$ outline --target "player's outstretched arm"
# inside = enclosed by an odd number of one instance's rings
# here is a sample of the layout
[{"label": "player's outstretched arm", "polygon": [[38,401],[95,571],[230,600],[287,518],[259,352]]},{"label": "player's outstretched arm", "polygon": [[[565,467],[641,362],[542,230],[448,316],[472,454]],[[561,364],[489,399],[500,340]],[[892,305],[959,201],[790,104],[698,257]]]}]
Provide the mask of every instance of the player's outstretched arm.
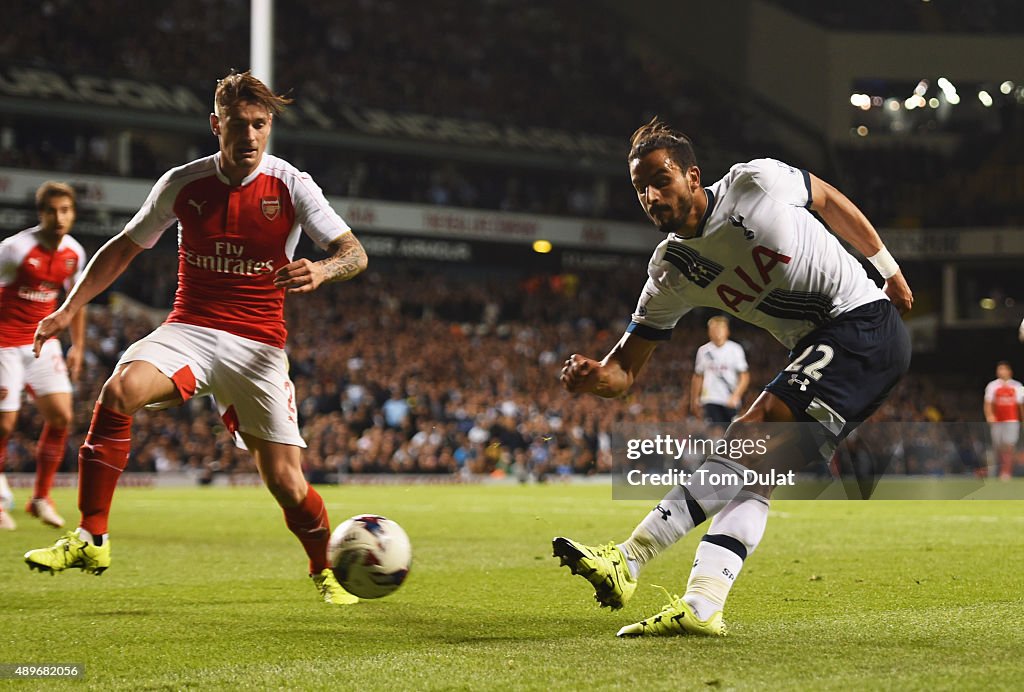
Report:
[{"label": "player's outstretched arm", "polygon": [[[80,310],[114,281],[143,249],[122,232],[107,242],[93,257],[77,284],[72,288],[61,307],[38,323],[32,347],[37,358],[42,346],[47,340],[59,334],[71,325],[73,320]],[[81,322],[84,328],[84,314]]]},{"label": "player's outstretched arm", "polygon": [[657,346],[657,342],[645,339],[632,333],[626,333],[620,341],[602,361],[597,361],[578,354],[571,355],[565,362],[561,371],[560,380],[566,390],[572,393],[581,393],[588,392],[606,398],[615,398],[623,395],[628,391]]},{"label": "player's outstretched arm", "polygon": [[901,313],[911,310],[914,295],[895,261],[886,249],[879,235],[870,222],[854,203],[836,188],[813,175],[810,175],[812,198],[811,208],[818,213],[835,233],[849,243],[871,261],[880,272],[885,280],[885,293]]},{"label": "player's outstretched arm", "polygon": [[86,317],[88,308],[84,306],[75,313],[70,323],[71,346],[66,357],[66,362],[70,379],[74,382],[78,380],[83,365],[85,352]]},{"label": "player's outstretched arm", "polygon": [[332,256],[317,262],[303,258],[295,261],[279,269],[274,280],[274,285],[280,288],[286,288],[287,292],[292,294],[313,292],[323,283],[350,280],[368,267],[368,259],[364,249],[353,233],[347,232],[327,246]]}]

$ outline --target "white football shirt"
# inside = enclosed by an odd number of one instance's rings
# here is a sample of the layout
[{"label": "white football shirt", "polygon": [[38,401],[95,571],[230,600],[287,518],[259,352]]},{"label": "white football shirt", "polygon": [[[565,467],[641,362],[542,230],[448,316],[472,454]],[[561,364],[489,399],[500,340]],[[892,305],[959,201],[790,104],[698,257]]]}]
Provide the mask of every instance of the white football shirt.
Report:
[{"label": "white football shirt", "polygon": [[657,247],[649,263],[648,278],[628,330],[648,339],[665,339],[683,315],[696,306],[713,307],[765,329],[791,350],[810,331],[853,309],[886,298],[859,263],[809,210],[811,197],[809,173],[772,159],[760,159],[734,165],[722,179],[706,188],[709,205],[693,239],[670,234]]},{"label": "white football shirt", "polygon": [[703,376],[703,383],[700,399],[701,404],[715,404],[728,407],[730,398],[738,383],[740,374],[749,369],[743,348],[736,342],[728,340],[718,347],[712,342],[706,343],[699,348],[696,355],[694,373]]}]

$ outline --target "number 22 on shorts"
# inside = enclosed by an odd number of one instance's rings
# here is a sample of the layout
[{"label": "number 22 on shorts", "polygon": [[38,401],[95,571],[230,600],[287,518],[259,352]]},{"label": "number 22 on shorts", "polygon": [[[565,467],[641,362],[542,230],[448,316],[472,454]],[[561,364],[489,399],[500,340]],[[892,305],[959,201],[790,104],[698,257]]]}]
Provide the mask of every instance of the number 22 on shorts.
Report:
[{"label": "number 22 on shorts", "polygon": [[[808,377],[816,381],[820,380],[823,374],[822,370],[830,363],[834,356],[834,348],[826,344],[816,344],[808,347],[789,365],[785,368],[785,372],[801,372]],[[821,356],[819,359],[805,365],[804,362],[813,352],[820,352]]]}]

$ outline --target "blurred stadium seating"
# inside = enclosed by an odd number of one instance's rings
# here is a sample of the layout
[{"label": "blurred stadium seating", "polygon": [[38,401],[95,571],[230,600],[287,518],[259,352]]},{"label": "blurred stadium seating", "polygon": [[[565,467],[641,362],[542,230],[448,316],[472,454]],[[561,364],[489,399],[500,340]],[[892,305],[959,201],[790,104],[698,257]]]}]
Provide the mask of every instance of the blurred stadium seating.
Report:
[{"label": "blurred stadium seating", "polygon": [[932,2],[928,0],[868,0],[855,3],[823,3],[812,0],[767,0],[806,19],[843,31],[854,31],[924,33],[1021,33],[1024,29],[1024,14],[1020,4],[1014,0],[980,0],[968,3]]},{"label": "blurred stadium seating", "polygon": [[[567,396],[556,384],[562,360],[574,350],[601,355],[620,337],[643,277],[631,274],[579,273],[531,275],[521,268],[491,268],[487,278],[469,267],[385,261],[354,282],[289,301],[290,358],[302,428],[309,446],[303,462],[314,478],[340,472],[515,473],[517,468],[537,475],[610,471],[609,433],[614,424],[675,421],[685,417],[694,352],[706,339],[703,311],[687,317],[671,342],[659,348],[657,373],[648,372],[636,393],[625,399],[612,401]],[[214,473],[249,473],[255,470],[248,455],[236,449],[207,398],[178,409],[137,415],[131,470],[186,470],[201,477]],[[875,418],[881,421],[977,421],[978,395],[960,378],[948,376],[911,375]],[[90,369],[78,392],[80,401],[92,401],[122,350],[149,331],[152,323],[138,313],[102,306],[92,309],[89,331]],[[733,335],[747,350],[754,385],[748,401],[776,374],[787,352],[766,333],[737,322]],[[169,287],[150,284],[142,278],[161,275],[175,258],[160,250],[141,255],[132,269],[113,289],[169,307]],[[9,469],[31,468],[37,413],[27,408],[8,457]],[[77,407],[75,448],[88,424],[89,407]]]},{"label": "blurred stadium seating", "polygon": [[[766,154],[807,166],[807,150],[793,150],[770,133],[786,116],[759,97],[659,49],[605,4],[578,0],[525,7],[510,0],[405,4],[390,2],[321,3],[302,0],[278,8],[276,85],[296,97],[297,120],[276,127],[275,151],[313,174],[329,196],[642,222],[622,162],[630,132],[656,112],[693,134],[709,181],[733,162]],[[658,358],[661,374],[643,382],[643,391],[615,403],[568,397],[557,388],[557,369],[571,351],[602,354],[620,335],[643,279],[643,256],[626,271],[581,271],[528,257],[466,264],[373,258],[370,272],[352,283],[289,302],[290,348],[311,477],[342,471],[493,472],[528,467],[539,473],[608,471],[607,431],[616,422],[676,420],[688,395],[693,353],[704,340],[703,312],[689,316]],[[204,117],[215,77],[248,64],[248,2],[190,0],[152,7],[115,0],[47,0],[7,7],[8,32],[0,41],[0,168],[44,171],[60,178],[91,174],[152,180],[166,168],[213,150]],[[967,110],[953,119],[919,118],[901,136],[830,141],[820,132],[809,137],[820,176],[837,181],[880,227],[1018,226],[1024,222],[1023,99],[1015,87],[998,98],[998,115]],[[132,470],[188,469],[199,476],[253,471],[249,456],[236,450],[206,401],[176,410],[138,414]],[[978,332],[958,331],[942,356],[925,353],[879,417],[885,420],[978,420],[983,374],[1008,343],[991,339],[978,360],[960,369],[945,366],[954,355],[978,348]],[[773,4],[832,29],[872,31],[1021,31],[1017,3],[985,0],[966,12],[938,2],[862,2],[849,11],[827,3],[774,0]],[[151,328],[147,316],[100,302],[89,321],[91,368],[78,393],[77,430],[85,431],[91,402],[121,351]],[[153,308],[166,308],[173,291],[173,253],[164,246],[140,257],[115,288]],[[733,331],[751,356],[753,391],[770,380],[786,353],[765,333],[737,324]],[[152,84],[180,88],[181,109],[90,103],[86,84],[102,97]],[[936,266],[924,256],[906,264],[925,316],[941,314],[945,298]],[[958,270],[971,281],[960,318],[974,318],[980,296],[1021,297],[1019,278],[986,285],[981,261]],[[488,134],[476,145],[450,140],[417,142],[405,115],[429,116],[432,133],[445,123]],[[38,415],[26,408],[8,458],[10,470],[30,468]],[[85,203],[82,221],[115,233],[117,224]],[[27,210],[25,204],[4,216],[4,232],[16,231]],[[404,137],[366,127],[375,120],[404,126]],[[1005,323],[1021,310],[1005,301]],[[82,238],[95,251],[102,238]],[[117,31],[104,19],[117,16]]]}]

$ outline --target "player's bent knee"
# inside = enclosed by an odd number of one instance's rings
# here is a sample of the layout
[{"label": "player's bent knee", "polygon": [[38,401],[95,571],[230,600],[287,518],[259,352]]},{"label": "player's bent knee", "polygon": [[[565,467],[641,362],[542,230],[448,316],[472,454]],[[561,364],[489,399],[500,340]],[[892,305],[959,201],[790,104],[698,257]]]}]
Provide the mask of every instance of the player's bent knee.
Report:
[{"label": "player's bent knee", "polygon": [[115,373],[106,381],[101,390],[98,402],[106,408],[115,410],[124,413],[135,412],[128,410],[126,396],[123,385],[119,376],[119,373]]},{"label": "player's bent knee", "polygon": [[302,503],[306,496],[308,485],[304,477],[301,478],[301,482],[292,477],[283,477],[268,475],[265,480],[266,486],[279,505],[283,507],[295,507]]},{"label": "player's bent knee", "polygon": [[290,464],[268,464],[263,466],[263,474],[264,482],[268,489],[280,506],[285,507],[293,507],[302,503],[306,496],[309,484],[299,468],[295,468]]},{"label": "player's bent knee", "polygon": [[751,437],[752,427],[765,422],[767,419],[767,412],[764,406],[761,397],[754,404],[741,415],[734,419],[725,432],[728,439],[742,439]]},{"label": "player's bent knee", "polygon": [[49,414],[46,418],[46,422],[51,428],[58,429],[65,429],[71,424],[72,416],[70,411],[57,411]]},{"label": "player's bent knee", "polygon": [[736,418],[734,422],[739,423],[786,422],[794,421],[794,417],[791,408],[781,399],[769,392],[764,392],[743,414]]},{"label": "player's bent knee", "polygon": [[767,420],[767,408],[756,402],[749,409],[735,419],[732,423],[743,425],[741,424],[761,423]]},{"label": "player's bent knee", "polygon": [[10,435],[16,426],[19,412],[16,410],[14,411],[0,411],[0,436],[5,437]]},{"label": "player's bent knee", "polygon": [[143,398],[141,388],[136,385],[130,376],[125,376],[124,371],[120,370],[114,373],[103,386],[99,398],[99,403],[105,407],[125,414],[132,415],[146,403]]},{"label": "player's bent knee", "polygon": [[177,394],[173,381],[147,363],[137,363],[133,362],[115,371],[103,386],[99,399],[101,405],[125,414],[131,415],[150,402],[170,399]]}]

